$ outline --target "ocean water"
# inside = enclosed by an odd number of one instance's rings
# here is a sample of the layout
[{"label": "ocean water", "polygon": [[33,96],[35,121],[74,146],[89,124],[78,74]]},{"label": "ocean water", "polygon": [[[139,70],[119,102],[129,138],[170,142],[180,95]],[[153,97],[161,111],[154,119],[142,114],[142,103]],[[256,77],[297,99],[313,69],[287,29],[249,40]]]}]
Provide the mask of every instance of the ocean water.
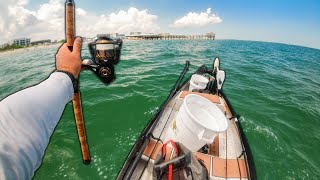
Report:
[{"label": "ocean water", "polygon": [[[82,72],[80,81],[81,87],[84,117],[86,125],[87,136],[93,161],[90,165],[83,165],[73,115],[71,102],[66,107],[64,113],[52,136],[42,164],[35,174],[34,179],[114,179],[136,139],[146,124],[165,99],[184,66],[185,61],[189,60],[191,64],[189,75],[196,70],[198,66],[205,64],[211,67],[214,56],[219,56],[221,60],[221,69],[225,69],[227,77],[223,88],[235,110],[241,117],[240,119],[251,148],[259,179],[318,179],[320,175],[320,117],[320,50],[303,47],[274,43],[228,40],[200,41],[177,40],[175,41],[130,41],[124,42],[121,61],[116,67],[117,79],[111,86],[105,86],[89,71]],[[54,68],[54,54],[58,48],[50,48],[16,54],[12,56],[0,54],[0,100],[14,92],[44,80]],[[90,55],[85,44],[82,53],[83,58]]]}]

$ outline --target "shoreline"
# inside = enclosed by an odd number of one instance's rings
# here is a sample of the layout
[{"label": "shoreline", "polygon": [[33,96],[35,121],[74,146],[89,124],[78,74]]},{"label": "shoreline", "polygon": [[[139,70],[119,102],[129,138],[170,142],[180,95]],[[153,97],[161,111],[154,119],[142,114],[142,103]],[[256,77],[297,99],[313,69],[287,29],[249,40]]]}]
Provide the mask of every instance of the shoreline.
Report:
[{"label": "shoreline", "polygon": [[35,50],[43,49],[47,49],[55,47],[58,47],[62,45],[58,43],[57,44],[41,45],[39,45],[27,47],[16,49],[1,51],[0,52],[0,57],[5,56],[13,55],[15,54],[19,54],[30,51]]}]

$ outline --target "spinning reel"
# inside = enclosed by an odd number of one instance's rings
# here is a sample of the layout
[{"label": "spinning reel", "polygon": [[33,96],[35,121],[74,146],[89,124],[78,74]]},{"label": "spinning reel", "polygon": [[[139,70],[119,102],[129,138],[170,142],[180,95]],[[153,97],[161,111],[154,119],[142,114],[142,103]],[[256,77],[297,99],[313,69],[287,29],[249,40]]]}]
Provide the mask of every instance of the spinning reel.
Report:
[{"label": "spinning reel", "polygon": [[118,64],[120,57],[122,45],[122,40],[120,39],[116,39],[116,40],[106,37],[99,37],[99,38],[95,40],[95,41],[88,44],[89,50],[92,57],[90,64],[85,66],[86,67],[92,70],[101,80],[103,82],[107,85],[111,83],[116,78],[115,74],[114,65]]}]

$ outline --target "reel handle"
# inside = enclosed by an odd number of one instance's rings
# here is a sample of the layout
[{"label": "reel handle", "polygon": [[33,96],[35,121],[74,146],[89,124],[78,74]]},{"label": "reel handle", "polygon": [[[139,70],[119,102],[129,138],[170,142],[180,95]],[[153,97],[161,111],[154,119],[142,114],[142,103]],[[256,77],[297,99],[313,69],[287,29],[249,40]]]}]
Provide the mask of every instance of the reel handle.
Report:
[{"label": "reel handle", "polygon": [[94,72],[102,82],[106,85],[111,84],[115,79],[115,75],[114,66],[110,64],[111,65],[103,65],[94,64],[92,60],[90,59],[85,59],[82,61],[88,61],[88,63],[85,63],[81,66],[84,67],[86,69],[88,69]]}]

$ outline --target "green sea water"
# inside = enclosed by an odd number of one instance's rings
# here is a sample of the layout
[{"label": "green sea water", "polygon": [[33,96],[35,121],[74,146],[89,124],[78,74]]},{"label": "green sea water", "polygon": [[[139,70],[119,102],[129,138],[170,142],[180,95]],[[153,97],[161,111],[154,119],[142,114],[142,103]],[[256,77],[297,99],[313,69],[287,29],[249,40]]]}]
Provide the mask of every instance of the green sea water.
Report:
[{"label": "green sea water", "polygon": [[[130,41],[124,42],[121,61],[116,67],[117,79],[111,86],[105,86],[89,71],[82,72],[80,80],[84,115],[88,140],[93,161],[90,165],[83,165],[73,115],[71,102],[66,107],[64,113],[52,136],[42,164],[35,174],[34,179],[114,179],[120,169],[136,139],[150,118],[166,98],[184,66],[185,61],[189,60],[191,64],[189,75],[201,65],[205,64],[211,67],[213,58],[218,55],[221,59],[221,69],[225,70],[227,77],[223,88],[235,110],[241,117],[240,119],[251,148],[257,172],[258,179],[320,179],[320,89],[320,50],[296,46],[273,43],[227,40],[200,41],[177,40],[175,41]],[[50,48],[16,54],[12,56],[0,54],[0,100],[14,92],[44,80],[54,68],[54,54],[58,48]],[[89,56],[88,48],[84,44],[81,56]]]}]

